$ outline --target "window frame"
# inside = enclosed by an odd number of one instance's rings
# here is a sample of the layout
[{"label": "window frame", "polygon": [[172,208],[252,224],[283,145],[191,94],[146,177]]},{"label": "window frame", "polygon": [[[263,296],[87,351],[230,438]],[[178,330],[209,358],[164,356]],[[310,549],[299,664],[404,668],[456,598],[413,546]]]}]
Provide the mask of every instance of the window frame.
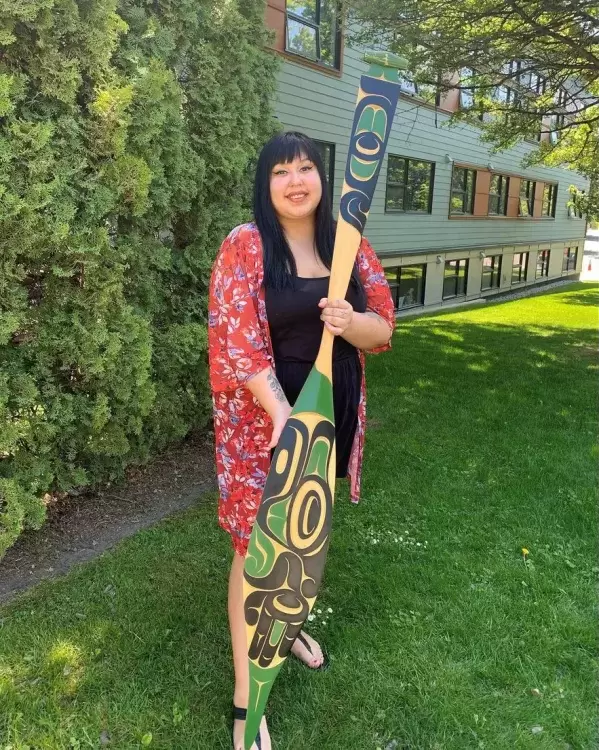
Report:
[{"label": "window frame", "polygon": [[399,75],[400,91],[404,94],[421,100],[426,104],[436,107],[440,105],[441,97],[439,82],[434,84],[430,83],[423,83],[416,80],[418,75],[411,71],[405,71]]},{"label": "window frame", "polygon": [[[502,173],[492,173],[489,185],[488,211],[488,215],[493,216],[507,216],[509,191],[510,177]],[[498,193],[492,191],[493,180],[495,177],[499,177],[501,181],[501,185],[505,192],[503,196],[501,191]],[[491,209],[491,202],[492,198],[497,198],[499,206],[502,210],[497,212]]]},{"label": "window frame", "polygon": [[416,94],[412,95],[421,100],[430,106],[439,107],[441,100],[441,92],[438,84],[424,83],[413,81],[416,88]]},{"label": "window frame", "polygon": [[[474,108],[475,104],[475,98],[474,89],[468,86],[464,87],[461,85],[463,77],[468,77],[472,78],[474,75],[474,70],[468,67],[464,67],[460,69],[459,107],[460,110],[469,110]],[[464,97],[469,97],[470,101],[469,103],[463,101]]]},{"label": "window frame", "polygon": [[418,96],[418,85],[416,81],[405,73],[399,73],[400,90],[401,92],[410,96]]},{"label": "window frame", "polygon": [[[484,117],[484,112],[479,107],[479,105],[474,87],[470,86],[462,87],[462,78],[472,78],[476,76],[478,72],[474,69],[469,67],[464,67],[460,69],[459,77],[460,75],[458,105],[460,111],[471,111],[476,113],[476,119],[483,121]],[[469,98],[469,102],[463,101],[467,97]]]},{"label": "window frame", "polygon": [[[547,84],[547,79],[536,72],[531,72],[531,88],[534,93],[538,96],[542,95],[546,92]],[[535,85],[532,85],[532,80],[533,76],[536,80]]]},{"label": "window frame", "polygon": [[[512,266],[511,285],[522,283],[527,281],[529,263],[530,251],[522,251],[518,253],[514,253],[512,261]],[[514,281],[514,269],[518,268],[518,279]],[[516,256],[521,256],[518,265],[516,265],[515,260]],[[524,260],[524,267],[522,264],[522,256],[526,256]]]},{"label": "window frame", "polygon": [[[442,291],[442,300],[450,299],[454,299],[467,296],[469,264],[469,258],[461,258],[457,259],[445,260]],[[455,280],[455,291],[451,294],[446,294],[445,288],[447,280],[453,277]],[[458,283],[460,279],[460,275],[459,273],[462,263],[464,263],[464,288],[463,292],[458,292]],[[448,274],[447,270],[449,266],[450,268],[452,263],[457,263],[456,267],[456,272],[453,274]]]},{"label": "window frame", "polygon": [[[541,216],[548,218],[555,218],[558,192],[558,183],[549,183],[545,182],[543,190],[542,207]],[[546,202],[546,191],[548,187],[550,190],[550,194],[548,199]]]},{"label": "window frame", "polygon": [[586,197],[586,191],[584,190],[576,191],[570,191],[570,199],[573,205],[568,205],[568,218],[573,219],[584,219],[584,212],[580,205],[579,196],[583,196]]},{"label": "window frame", "polygon": [[[527,89],[538,96],[544,94],[546,89],[546,78],[540,74],[525,61],[519,60],[514,62],[516,63],[514,70],[517,73],[515,79],[520,86]],[[529,69],[524,73],[521,72],[524,67]]]},{"label": "window frame", "polygon": [[[505,84],[499,84],[493,90],[493,99],[504,104],[506,108],[511,106],[516,110],[519,106],[519,102],[521,98],[521,94],[513,88]],[[503,119],[508,124],[511,113],[508,110],[503,113]],[[498,95],[502,90],[505,91],[505,97]]]},{"label": "window frame", "polygon": [[[502,254],[495,254],[484,257],[481,278],[481,292],[500,288],[502,265]],[[485,274],[485,268],[489,268],[484,263],[488,258],[492,259],[491,272],[491,278],[488,286],[484,286],[485,277],[489,274]]]},{"label": "window frame", "polygon": [[[524,179],[521,178],[519,195],[518,210],[518,218],[533,218],[534,212],[534,198],[536,190],[536,180]],[[529,211],[529,214],[522,214],[522,201],[525,200]],[[525,196],[522,195],[522,187],[523,183],[527,185]]]},{"label": "window frame", "polygon": [[[575,271],[577,264],[579,246],[571,246],[564,249],[562,264],[562,273],[565,272]],[[571,263],[572,259],[575,260],[573,264]],[[572,249],[574,252],[572,255]]]},{"label": "window frame", "polygon": [[[549,136],[551,144],[556,144],[559,140],[563,131],[561,129],[565,125],[566,119],[566,112],[556,112],[551,117]],[[559,87],[557,94],[557,99],[555,100],[556,108],[565,108],[566,101],[568,95],[565,89]],[[560,128],[560,130],[556,130],[556,128]]]},{"label": "window frame", "polygon": [[538,252],[537,259],[537,263],[535,273],[535,279],[540,278],[548,278],[549,265],[550,261],[550,256],[551,252],[550,249],[543,249]]},{"label": "window frame", "polygon": [[[389,285],[394,306],[394,310],[397,312],[418,307],[423,307],[424,303],[426,284],[427,263],[411,263],[403,266],[395,266],[383,269],[386,277],[391,273],[395,271],[395,281],[391,284],[387,278]],[[414,267],[422,269],[420,299],[410,305],[405,305],[399,308],[399,296],[401,280],[401,275],[402,269]]]},{"label": "window frame", "polygon": [[[450,215],[465,216],[473,215],[476,190],[477,170],[473,168],[454,166],[452,171],[449,210]],[[465,201],[468,196],[468,175],[470,172],[473,176],[472,183],[472,194],[469,203],[469,210],[455,210],[453,206],[453,201],[454,195],[462,194],[462,207],[464,207]],[[457,169],[464,172],[464,187],[461,189],[454,188],[454,175]]]},{"label": "window frame", "polygon": [[[341,50],[342,44],[341,21],[341,17],[338,4],[331,2],[335,7],[335,27],[331,34],[334,41],[334,47],[333,64],[329,63],[322,59],[322,52],[320,36],[321,32],[321,13],[323,0],[315,0],[316,6],[316,16],[315,21],[309,20],[295,13],[287,8],[285,10],[285,52],[303,60],[307,60],[313,64],[331,70],[340,72],[341,68]],[[289,19],[304,26],[314,29],[315,33],[316,59],[290,48],[289,43]]]},{"label": "window frame", "polygon": [[[388,154],[387,159],[387,169],[385,193],[384,213],[430,215],[432,212],[435,172],[435,162],[424,159],[420,159],[393,154]],[[423,210],[410,208],[406,208],[407,197],[408,193],[407,188],[410,162],[415,162],[425,164],[429,164],[430,168],[429,175],[429,192],[427,209]],[[390,187],[403,187],[403,208],[388,208],[388,196]],[[389,181],[389,175],[391,171],[390,164],[392,159],[404,159],[403,182]]]},{"label": "window frame", "polygon": [[317,146],[317,148],[322,145],[323,149],[321,156],[325,170],[327,173],[326,162],[324,156],[324,152],[328,146],[331,149],[329,159],[329,164],[327,176],[327,180],[331,205],[333,204],[334,186],[335,163],[336,151],[335,143],[324,141],[317,139],[313,139],[313,141]]}]

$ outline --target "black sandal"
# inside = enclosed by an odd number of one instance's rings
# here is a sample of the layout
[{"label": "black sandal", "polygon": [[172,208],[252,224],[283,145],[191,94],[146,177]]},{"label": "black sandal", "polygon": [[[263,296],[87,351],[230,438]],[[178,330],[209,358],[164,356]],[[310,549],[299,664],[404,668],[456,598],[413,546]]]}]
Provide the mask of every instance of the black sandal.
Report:
[{"label": "black sandal", "polygon": [[[303,660],[298,657],[296,657],[310,669],[313,671],[323,671],[327,669],[330,665],[328,656],[324,648],[321,645],[321,649],[323,653],[323,661],[321,665],[317,667],[312,667],[304,662]],[[298,640],[302,643],[309,653],[313,655],[312,650],[307,640],[300,631],[297,636],[297,640]]]},{"label": "black sandal", "polygon": [[[234,729],[234,724],[235,720],[245,721],[247,717],[247,709],[238,707],[233,704],[233,731]],[[259,728],[255,741],[258,750],[262,750],[260,730]],[[234,741],[234,730],[233,732],[233,743]]]}]

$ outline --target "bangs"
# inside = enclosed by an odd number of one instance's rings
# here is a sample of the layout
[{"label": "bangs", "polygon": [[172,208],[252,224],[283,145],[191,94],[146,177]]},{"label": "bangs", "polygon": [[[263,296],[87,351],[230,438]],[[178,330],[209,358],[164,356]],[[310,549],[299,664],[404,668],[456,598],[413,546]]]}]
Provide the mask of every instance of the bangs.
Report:
[{"label": "bangs", "polygon": [[287,132],[274,137],[267,146],[268,152],[266,155],[267,167],[270,172],[276,164],[286,164],[292,162],[296,159],[306,158],[318,165],[320,161],[320,155],[312,140],[300,133],[292,132]]}]

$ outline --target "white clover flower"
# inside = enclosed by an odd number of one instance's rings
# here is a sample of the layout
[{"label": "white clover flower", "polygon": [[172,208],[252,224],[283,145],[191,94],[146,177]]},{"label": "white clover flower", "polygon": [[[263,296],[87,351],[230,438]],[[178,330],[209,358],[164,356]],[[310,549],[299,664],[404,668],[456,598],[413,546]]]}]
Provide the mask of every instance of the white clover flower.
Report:
[{"label": "white clover flower", "polygon": [[333,613],[333,610],[330,606],[327,610],[328,613]]},{"label": "white clover flower", "polygon": [[314,620],[315,619],[315,615],[313,614],[309,614],[308,617],[308,619],[310,622]]}]

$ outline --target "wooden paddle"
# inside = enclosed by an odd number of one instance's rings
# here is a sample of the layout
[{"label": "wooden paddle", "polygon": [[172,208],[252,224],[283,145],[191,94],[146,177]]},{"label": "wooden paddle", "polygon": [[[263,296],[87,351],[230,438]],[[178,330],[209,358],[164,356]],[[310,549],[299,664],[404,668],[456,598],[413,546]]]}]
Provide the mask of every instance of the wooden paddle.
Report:
[{"label": "wooden paddle", "polygon": [[[332,373],[332,356],[334,337],[325,327],[317,359],[285,425],[275,452],[250,540],[244,567],[244,606],[247,632],[250,690],[244,741],[246,750],[254,743],[271,687],[293,643],[314,604],[324,571],[332,517],[336,471]],[[386,148],[400,91],[398,70],[408,67],[404,59],[388,53],[371,52],[364,56],[371,68],[361,78],[354,118],[336,233],[328,295],[328,299],[341,299],[345,297]]]}]

